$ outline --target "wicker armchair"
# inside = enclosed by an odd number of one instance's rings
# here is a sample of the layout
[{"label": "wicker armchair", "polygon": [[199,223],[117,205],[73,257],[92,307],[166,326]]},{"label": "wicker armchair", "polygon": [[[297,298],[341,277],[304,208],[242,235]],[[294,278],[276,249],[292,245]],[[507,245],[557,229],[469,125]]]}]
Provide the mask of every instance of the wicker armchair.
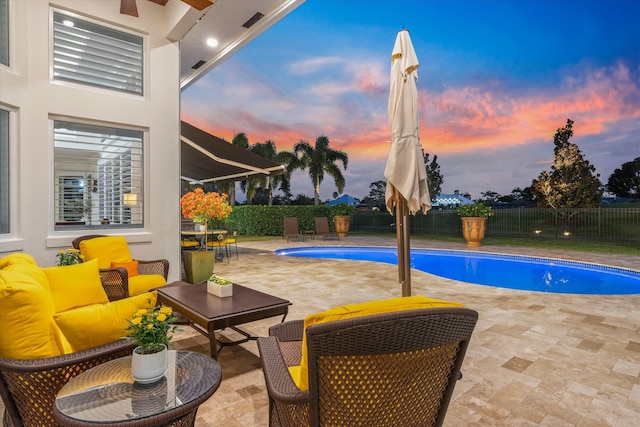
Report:
[{"label": "wicker armchair", "polygon": [[270,403],[270,426],[310,426],[329,425],[352,426],[441,426],[456,382],[460,375],[460,368],[473,330],[477,321],[477,312],[464,308],[428,308],[367,316],[312,325],[306,329],[308,360],[309,390],[300,390],[293,381],[287,367],[300,364],[303,321],[286,322],[271,328],[269,337],[257,339]]},{"label": "wicker armchair", "polygon": [[0,358],[0,395],[5,405],[4,422],[4,427],[39,427],[58,426],[53,417],[53,404],[58,391],[71,379],[90,368],[110,360],[130,355],[135,345],[132,340],[120,340],[101,346],[65,355],[41,359],[27,360],[20,360]]},{"label": "wicker armchair", "polygon": [[[126,269],[121,267],[115,267],[113,268],[104,268],[100,269],[100,273],[103,286],[107,294],[110,301],[119,300],[131,296],[129,284],[129,277]],[[169,269],[169,262],[165,259],[157,260],[138,260],[138,273],[141,275],[152,275],[150,274],[162,275],[166,281]],[[107,237],[102,235],[85,235],[72,240],[72,244],[75,249],[80,249],[80,241],[101,237]]]}]

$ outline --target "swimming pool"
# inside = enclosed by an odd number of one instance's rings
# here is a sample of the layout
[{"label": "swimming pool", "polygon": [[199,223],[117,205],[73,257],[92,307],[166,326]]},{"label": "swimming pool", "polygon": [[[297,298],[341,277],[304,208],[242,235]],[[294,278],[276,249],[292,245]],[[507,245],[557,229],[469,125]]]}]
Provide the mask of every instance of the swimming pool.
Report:
[{"label": "swimming pool", "polygon": [[[523,290],[560,293],[613,295],[626,294],[640,294],[640,271],[562,260],[499,254],[462,251],[423,249],[411,249],[411,267],[438,276],[460,281],[498,287]],[[397,265],[397,248],[371,247],[323,246],[319,247],[291,248],[275,250],[276,255],[383,262]]]}]

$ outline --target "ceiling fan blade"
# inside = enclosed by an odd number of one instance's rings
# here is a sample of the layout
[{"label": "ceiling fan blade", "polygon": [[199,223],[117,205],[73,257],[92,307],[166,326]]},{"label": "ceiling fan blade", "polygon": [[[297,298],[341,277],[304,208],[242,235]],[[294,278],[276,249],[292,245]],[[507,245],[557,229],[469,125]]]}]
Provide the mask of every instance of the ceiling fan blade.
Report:
[{"label": "ceiling fan blade", "polygon": [[214,3],[210,0],[181,0],[185,3],[198,10],[202,10],[212,5]]},{"label": "ceiling fan blade", "polygon": [[156,4],[158,4],[162,6],[165,6],[168,2],[170,0],[148,0]]},{"label": "ceiling fan blade", "polygon": [[139,17],[136,2],[136,0],[121,0],[120,11],[121,14],[130,15],[130,16]]}]

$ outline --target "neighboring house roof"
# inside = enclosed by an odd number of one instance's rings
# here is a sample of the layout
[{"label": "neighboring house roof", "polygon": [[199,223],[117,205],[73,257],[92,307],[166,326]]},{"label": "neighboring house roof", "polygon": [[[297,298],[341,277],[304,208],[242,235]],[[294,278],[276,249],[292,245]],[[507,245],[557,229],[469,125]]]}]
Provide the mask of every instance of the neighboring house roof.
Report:
[{"label": "neighboring house roof", "polygon": [[181,179],[195,183],[234,181],[250,178],[263,177],[271,175],[281,175],[284,171],[284,167],[247,150],[237,146],[197,128],[190,124],[182,121],[181,126]]},{"label": "neighboring house roof", "polygon": [[448,205],[457,204],[464,205],[473,204],[474,202],[470,199],[458,194],[441,194],[436,197],[435,202],[436,205]]},{"label": "neighboring house roof", "polygon": [[349,195],[346,195],[346,194],[334,200],[327,202],[327,205],[331,206],[337,204],[343,203],[352,206],[356,205],[358,203],[356,199]]}]

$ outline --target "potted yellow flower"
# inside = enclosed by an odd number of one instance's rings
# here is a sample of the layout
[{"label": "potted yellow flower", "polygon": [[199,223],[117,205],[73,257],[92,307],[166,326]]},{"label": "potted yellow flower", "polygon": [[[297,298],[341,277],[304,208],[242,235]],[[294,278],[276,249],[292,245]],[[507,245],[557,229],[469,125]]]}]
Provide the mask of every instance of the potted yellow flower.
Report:
[{"label": "potted yellow flower", "polygon": [[215,260],[215,252],[207,253],[207,222],[213,219],[218,220],[224,220],[230,215],[232,208],[228,203],[228,195],[215,192],[210,192],[206,193],[200,188],[196,188],[194,191],[184,194],[180,201],[181,211],[184,218],[191,219],[195,222],[204,226],[204,253],[199,251],[184,251],[183,258],[186,278],[189,283],[198,283],[207,279],[212,273]]},{"label": "potted yellow flower", "polygon": [[128,336],[132,337],[138,346],[133,350],[131,367],[133,379],[141,383],[150,383],[158,380],[163,377],[168,366],[168,347],[171,337],[168,332],[175,332],[178,327],[170,325],[177,320],[171,308],[166,306],[155,308],[151,307],[138,310],[133,316],[124,332]]},{"label": "potted yellow flower", "polygon": [[78,264],[83,262],[84,257],[80,253],[78,249],[71,248],[69,249],[61,250],[55,255],[58,259],[57,264],[58,266],[62,266]]}]

